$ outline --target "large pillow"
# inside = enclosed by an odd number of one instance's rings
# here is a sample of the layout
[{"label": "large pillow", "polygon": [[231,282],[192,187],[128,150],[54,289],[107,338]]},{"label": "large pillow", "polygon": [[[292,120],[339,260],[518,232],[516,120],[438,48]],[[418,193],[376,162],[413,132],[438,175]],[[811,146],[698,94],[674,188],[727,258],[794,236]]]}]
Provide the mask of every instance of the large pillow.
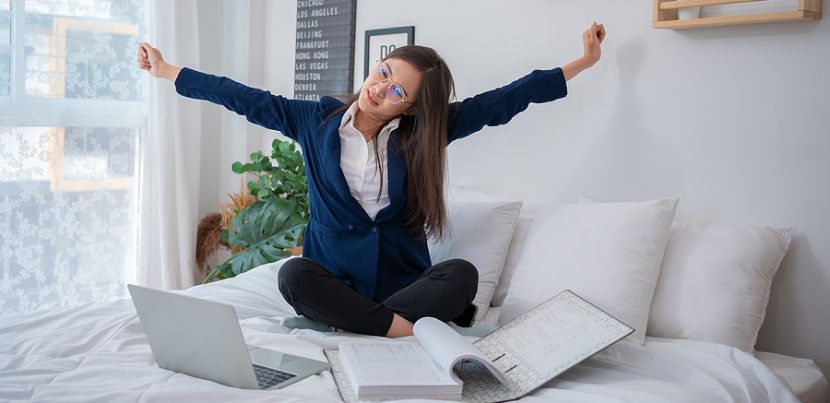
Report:
[{"label": "large pillow", "polygon": [[513,275],[499,318],[499,323],[504,324],[564,290],[568,289],[636,330],[626,340],[642,345],[645,339],[649,310],[669,232],[679,199],[675,197],[643,202],[561,205],[545,205],[538,209],[532,224],[516,271]]},{"label": "large pillow", "polygon": [[672,226],[648,321],[647,336],[700,340],[725,344],[752,353],[759,330],[763,322],[774,276],[790,245],[790,230],[746,225],[707,225],[676,221]]},{"label": "large pillow", "polygon": [[516,270],[536,212],[544,203],[523,201],[523,205],[518,217],[512,240],[510,242],[503,270],[492,299],[491,304],[492,307],[501,307],[506,297],[512,277]]},{"label": "large pillow", "polygon": [[480,322],[486,314],[503,268],[508,246],[512,237],[518,215],[522,205],[522,201],[482,202],[449,201],[447,207],[451,233],[440,243],[429,241],[430,256],[433,264],[456,258],[464,259],[475,265],[479,273],[479,284],[477,293],[473,302],[479,309],[473,321]]},{"label": "large pillow", "polygon": [[[524,200],[517,220],[514,232],[507,250],[503,269],[497,283],[490,305],[492,307],[501,307],[505,299],[510,281],[517,265],[536,210],[543,204],[538,202],[529,202]],[[450,199],[456,201],[518,201],[514,198],[467,188],[457,184],[451,188],[449,194]]]}]

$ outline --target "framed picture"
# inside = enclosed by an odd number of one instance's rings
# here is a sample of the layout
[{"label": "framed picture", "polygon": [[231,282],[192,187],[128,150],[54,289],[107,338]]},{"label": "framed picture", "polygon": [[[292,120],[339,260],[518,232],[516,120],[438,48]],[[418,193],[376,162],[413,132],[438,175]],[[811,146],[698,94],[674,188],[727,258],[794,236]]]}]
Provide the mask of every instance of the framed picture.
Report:
[{"label": "framed picture", "polygon": [[385,58],[388,53],[400,46],[410,45],[414,45],[414,26],[403,27],[373,30],[367,30],[365,33],[365,41],[364,80],[368,77],[370,69],[374,67],[376,61]]}]

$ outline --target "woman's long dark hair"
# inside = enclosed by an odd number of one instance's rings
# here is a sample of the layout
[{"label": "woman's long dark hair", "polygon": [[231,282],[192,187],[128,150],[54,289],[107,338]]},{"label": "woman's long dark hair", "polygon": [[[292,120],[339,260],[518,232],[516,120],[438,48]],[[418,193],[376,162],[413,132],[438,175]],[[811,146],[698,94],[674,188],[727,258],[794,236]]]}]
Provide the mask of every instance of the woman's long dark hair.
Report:
[{"label": "woman's long dark hair", "polygon": [[[389,53],[384,60],[393,58],[402,60],[414,66],[421,74],[421,85],[414,104],[415,113],[411,115],[401,115],[401,121],[397,131],[403,142],[403,149],[406,162],[407,200],[402,212],[408,217],[407,225],[417,231],[424,230],[423,241],[428,237],[441,241],[446,233],[447,215],[444,200],[444,194],[446,163],[445,153],[448,139],[447,126],[449,110],[449,103],[455,92],[453,79],[450,71],[443,59],[431,48],[414,45],[400,47]],[[331,114],[327,119],[348,108],[362,94],[355,94],[345,105]]]}]

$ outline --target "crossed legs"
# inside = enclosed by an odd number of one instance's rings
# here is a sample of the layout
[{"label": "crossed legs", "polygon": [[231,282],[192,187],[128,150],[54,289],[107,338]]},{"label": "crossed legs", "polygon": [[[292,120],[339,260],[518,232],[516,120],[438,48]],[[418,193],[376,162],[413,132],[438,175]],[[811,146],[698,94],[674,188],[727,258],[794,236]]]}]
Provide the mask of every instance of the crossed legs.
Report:
[{"label": "crossed legs", "polygon": [[445,322],[457,318],[469,307],[477,292],[478,272],[472,264],[464,260],[456,259],[443,262],[431,267],[407,286],[382,302],[375,301],[360,294],[335,277],[319,263],[307,258],[297,258],[287,261],[281,268],[278,277],[278,284],[281,293],[298,314],[337,328],[356,333],[394,337],[410,335],[412,331],[412,323],[425,316],[435,317]]}]

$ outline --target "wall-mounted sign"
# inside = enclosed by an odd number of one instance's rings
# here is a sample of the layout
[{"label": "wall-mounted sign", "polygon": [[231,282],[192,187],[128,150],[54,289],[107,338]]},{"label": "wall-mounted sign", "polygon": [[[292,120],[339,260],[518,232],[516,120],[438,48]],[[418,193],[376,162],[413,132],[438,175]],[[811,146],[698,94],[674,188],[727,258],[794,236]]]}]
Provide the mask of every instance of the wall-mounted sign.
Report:
[{"label": "wall-mounted sign", "polygon": [[367,30],[365,34],[364,80],[368,77],[370,69],[372,69],[377,61],[385,58],[389,52],[401,46],[410,45],[414,45],[414,26],[383,29],[371,30]]},{"label": "wall-mounted sign", "polygon": [[324,95],[351,95],[354,78],[354,53],[356,6],[356,0],[297,0],[297,19],[295,61],[294,99],[317,101]]}]

